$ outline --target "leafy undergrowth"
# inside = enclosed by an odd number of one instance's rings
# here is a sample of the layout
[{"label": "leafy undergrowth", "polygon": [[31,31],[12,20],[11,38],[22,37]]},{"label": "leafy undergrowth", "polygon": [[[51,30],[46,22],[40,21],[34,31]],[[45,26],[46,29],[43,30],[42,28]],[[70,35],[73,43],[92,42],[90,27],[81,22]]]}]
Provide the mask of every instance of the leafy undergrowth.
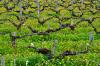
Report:
[{"label": "leafy undergrowth", "polygon": [[[51,35],[39,35],[33,34],[35,35],[25,37],[17,40],[16,42],[17,46],[16,48],[12,48],[11,38],[9,34],[5,34],[5,35],[0,34],[0,59],[1,59],[3,55],[5,58],[5,66],[14,66],[14,58],[16,61],[16,66],[26,66],[26,62],[28,62],[28,66],[99,66],[100,64],[100,33],[98,36],[95,32],[93,28],[88,22],[82,21],[84,22],[80,22],[80,24],[75,27],[75,30],[72,30],[68,27],[61,30],[57,32],[51,33],[49,34]],[[40,15],[40,17],[46,18],[49,17],[48,14],[53,16],[55,17],[54,18],[49,20],[45,23],[42,25],[37,22],[38,20],[33,17],[34,18],[28,18],[25,22],[18,31],[15,26],[9,21],[0,21],[0,33],[3,32],[9,33],[12,32],[16,32],[17,34],[17,36],[22,36],[27,34],[31,34],[32,33],[31,30],[26,26],[30,26],[34,29],[38,30],[39,32],[44,31],[48,29],[48,23],[50,24],[50,28],[53,29],[59,28],[58,19],[54,16],[59,17],[57,16],[66,17],[73,17],[68,10],[62,7],[58,7],[62,9],[60,13],[58,14],[57,14],[51,10],[48,9],[43,11]],[[37,53],[34,49],[26,48],[28,46],[32,43],[38,48],[47,48],[53,51],[53,46],[54,40],[57,40],[58,42],[56,46],[55,52],[54,54],[54,58],[52,59],[48,59],[47,56],[44,55],[40,53]],[[67,50],[78,52],[80,52],[86,50],[89,43],[89,32],[91,32],[92,30],[94,38],[92,45],[89,45],[89,52],[85,54],[80,54],[71,56],[67,56],[62,59],[61,58],[57,58],[60,54]],[[1,13],[2,11],[6,11],[6,9],[4,8],[0,8],[0,15],[0,19],[4,19],[8,18],[13,21],[14,21],[15,24],[19,24],[19,23],[18,19],[14,16],[8,16],[8,14],[20,15],[18,14],[20,13],[12,12],[14,11],[4,13],[4,14]],[[89,12],[85,12],[82,16],[82,18],[89,18],[91,22],[91,16],[96,17],[96,16],[100,16],[100,13],[98,13],[94,15]],[[100,32],[100,19],[96,19],[92,24],[96,27],[98,32]],[[66,20],[62,21],[63,24],[70,23],[75,23],[79,21],[80,19],[81,18],[77,19],[70,18],[74,20]],[[34,13],[29,15],[37,16],[37,9],[36,12],[33,12]],[[80,10],[76,7],[74,11],[78,11]],[[81,4],[75,4],[72,6],[78,6]],[[15,10],[19,9],[18,6],[20,5],[16,6]],[[29,6],[29,11],[33,9],[30,8]],[[93,5],[93,7],[96,7],[96,5]],[[66,2],[68,1],[69,3],[69,0],[66,0]],[[33,4],[32,6],[37,6]],[[54,4],[51,5],[55,6]],[[42,18],[39,19],[43,20]],[[67,3],[63,4],[66,5],[66,4]],[[88,9],[89,7],[86,8]],[[39,0],[41,1],[43,0]],[[2,4],[1,2],[0,4]],[[87,11],[89,10],[85,10]],[[34,11],[34,8],[33,10]],[[65,16],[62,16],[63,15]]]},{"label": "leafy undergrowth", "polygon": [[[31,43],[35,43],[33,44],[38,48],[44,47],[50,49],[52,52],[53,44],[53,43],[55,39],[58,40],[57,46],[55,51],[55,56],[57,56],[67,50],[75,51],[77,52],[84,51],[86,49],[87,45],[88,42],[89,44],[89,32],[93,30],[91,27],[84,23],[82,23],[85,26],[81,26],[81,23],[80,26],[77,26],[75,30],[73,31],[68,28],[57,32],[58,33],[51,33],[48,37],[47,35],[45,36],[34,35],[30,37],[26,37],[21,39],[17,39],[17,48],[12,48],[11,42],[9,34],[4,35],[0,35],[0,56],[1,58],[3,54],[6,59],[6,66],[8,66],[13,65],[15,56],[15,52],[16,54],[16,62],[17,66],[25,66],[27,60],[28,62],[29,60],[29,66],[97,66],[100,62],[100,35],[95,34],[95,31],[94,34],[94,39],[93,44],[90,48],[90,52],[86,54],[82,54],[73,56],[67,56],[63,59],[60,59],[54,58],[50,60],[48,60],[48,58],[46,56],[36,52],[36,51],[33,50],[35,49],[29,49],[25,47],[31,45]],[[7,31],[7,32],[10,31],[16,31],[16,29],[15,28],[11,28],[12,27],[13,26],[6,26],[5,28],[5,24],[4,26],[1,26],[0,31]],[[22,35],[27,34],[27,31],[29,31],[29,30],[24,27],[22,27],[22,29],[18,31],[18,34],[16,35]],[[100,26],[100,25],[96,24],[98,25],[99,28]],[[87,28],[84,27],[88,26],[87,27]],[[9,28],[9,30],[6,28]],[[29,32],[29,34],[30,33],[32,32]]]}]

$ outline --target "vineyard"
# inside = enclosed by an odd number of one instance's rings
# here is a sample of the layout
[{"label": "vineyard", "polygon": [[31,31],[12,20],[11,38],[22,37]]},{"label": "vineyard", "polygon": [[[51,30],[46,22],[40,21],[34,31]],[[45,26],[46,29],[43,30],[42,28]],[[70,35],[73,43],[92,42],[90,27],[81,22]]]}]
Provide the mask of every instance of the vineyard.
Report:
[{"label": "vineyard", "polygon": [[0,66],[100,66],[100,0],[0,0],[0,59],[1,61]]}]

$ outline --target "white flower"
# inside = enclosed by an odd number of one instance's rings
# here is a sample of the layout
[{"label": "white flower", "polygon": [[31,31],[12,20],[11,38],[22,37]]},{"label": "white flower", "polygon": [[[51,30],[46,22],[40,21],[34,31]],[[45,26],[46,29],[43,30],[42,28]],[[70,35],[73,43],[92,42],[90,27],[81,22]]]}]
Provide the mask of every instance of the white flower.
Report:
[{"label": "white flower", "polygon": [[25,26],[27,24],[22,24]]},{"label": "white flower", "polygon": [[27,59],[26,64],[26,66],[28,66],[29,61]]},{"label": "white flower", "polygon": [[85,44],[88,46],[89,46],[89,43]]},{"label": "white flower", "polygon": [[30,45],[34,47],[34,43],[30,43],[32,44]]}]

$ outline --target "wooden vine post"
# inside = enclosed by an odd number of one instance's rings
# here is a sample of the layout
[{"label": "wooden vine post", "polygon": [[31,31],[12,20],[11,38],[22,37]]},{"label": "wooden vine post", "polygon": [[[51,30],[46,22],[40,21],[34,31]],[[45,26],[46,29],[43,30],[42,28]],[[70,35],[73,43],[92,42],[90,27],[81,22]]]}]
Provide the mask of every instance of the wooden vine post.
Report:
[{"label": "wooden vine post", "polygon": [[5,57],[3,55],[1,58],[1,66],[5,66]]},{"label": "wooden vine post", "polygon": [[26,12],[28,12],[28,0],[26,0]]},{"label": "wooden vine post", "polygon": [[29,63],[29,61],[27,59],[26,64],[26,66],[30,66],[28,65]]},{"label": "wooden vine post", "polygon": [[93,46],[93,41],[94,39],[93,32],[90,32],[89,35],[89,43],[87,43],[86,48],[86,49],[89,53],[91,46]]},{"label": "wooden vine post", "polygon": [[92,45],[93,45],[94,35],[93,37],[93,32],[90,32],[89,35],[89,44]]},{"label": "wooden vine post", "polygon": [[12,47],[14,51],[14,58],[13,62],[14,60],[13,65],[16,66],[16,55],[17,53],[16,46],[17,48],[16,43],[16,38],[17,40],[16,32],[12,32],[14,33],[11,33],[11,37]]},{"label": "wooden vine post", "polygon": [[38,14],[38,19],[40,16],[40,5],[39,0],[37,0],[36,5],[37,3],[38,12],[37,10]]},{"label": "wooden vine post", "polygon": [[58,40],[54,40],[54,42],[52,50],[52,53],[55,57],[56,52],[56,48],[57,46]]},{"label": "wooden vine post", "polygon": [[20,17],[22,17],[22,0],[20,0]]},{"label": "wooden vine post", "polygon": [[11,35],[11,40],[13,49],[14,48],[16,48],[16,32],[13,32]]}]

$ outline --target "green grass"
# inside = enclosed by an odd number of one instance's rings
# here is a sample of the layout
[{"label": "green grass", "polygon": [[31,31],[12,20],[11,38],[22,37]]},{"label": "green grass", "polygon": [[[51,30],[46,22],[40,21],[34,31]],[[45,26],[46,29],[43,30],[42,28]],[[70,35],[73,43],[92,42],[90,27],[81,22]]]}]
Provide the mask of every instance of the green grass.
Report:
[{"label": "green grass", "polygon": [[[19,39],[17,39],[16,44],[17,44],[17,48],[16,49],[12,48],[10,35],[8,34],[4,35],[0,35],[0,58],[4,55],[6,59],[6,66],[12,66],[14,62],[13,59],[14,61],[15,51],[16,53],[16,60],[17,66],[25,66],[27,59],[29,62],[29,66],[98,66],[98,65],[100,62],[100,35],[98,35],[94,32],[94,39],[93,44],[90,48],[90,52],[86,54],[82,54],[73,56],[67,56],[63,59],[53,58],[55,59],[49,60],[48,60],[46,56],[36,52],[32,49],[28,49],[24,47],[31,45],[31,43],[34,43],[36,47],[40,48],[43,47],[47,48],[51,50],[52,50],[53,46],[53,43],[55,39],[58,40],[57,46],[55,54],[55,56],[57,56],[63,52],[67,50],[75,51],[79,52],[85,50],[87,46],[87,43],[89,43],[89,32],[94,31],[93,29],[87,22],[83,22],[76,26],[75,30],[73,32],[70,28],[66,28],[61,30],[57,32],[52,33],[51,32],[49,36],[45,35],[44,36],[40,35],[34,35]],[[59,27],[59,24],[57,23],[59,20],[55,18],[54,18],[46,22],[43,26],[39,24],[38,25],[37,19],[33,18],[30,18],[26,20],[25,25],[22,26],[20,30],[18,30],[8,21],[0,21],[5,23],[4,24],[0,24],[0,32],[17,32],[18,37],[19,36],[23,36],[25,34],[29,34],[33,33],[26,27],[29,25],[33,27],[31,28],[34,28],[39,31],[44,31],[48,29],[48,22],[50,23],[50,28],[54,29]],[[54,16],[61,16],[63,14],[68,17],[70,17],[71,16],[69,11],[61,7],[59,7],[63,9],[60,14],[56,14],[50,10],[48,9],[42,12],[40,17],[42,18],[42,17],[46,18],[51,16],[48,16],[48,13],[53,15]],[[12,12],[8,13],[5,13],[1,15],[0,14],[0,19],[4,18],[8,18],[12,20],[16,23],[19,23],[16,17],[12,17],[6,15],[8,14],[12,14],[12,13],[16,14],[18,13]],[[93,22],[93,25],[98,29],[96,30],[100,31],[100,19],[95,19],[97,20]],[[95,17],[96,16],[100,16],[100,13],[95,15],[90,14],[92,13],[86,12],[85,12],[83,16],[83,17],[88,18],[86,17],[91,17],[91,15]],[[75,23],[80,19],[73,19],[72,21],[70,20],[63,21],[62,23],[71,23],[73,21]],[[5,9],[4,8],[0,8],[0,12],[5,11]],[[37,13],[36,12],[33,14],[37,16]],[[79,11],[76,7],[75,11]],[[30,8],[29,8],[30,10],[32,9]],[[54,3],[53,5],[55,5]],[[17,8],[16,9],[17,11]]]}]

